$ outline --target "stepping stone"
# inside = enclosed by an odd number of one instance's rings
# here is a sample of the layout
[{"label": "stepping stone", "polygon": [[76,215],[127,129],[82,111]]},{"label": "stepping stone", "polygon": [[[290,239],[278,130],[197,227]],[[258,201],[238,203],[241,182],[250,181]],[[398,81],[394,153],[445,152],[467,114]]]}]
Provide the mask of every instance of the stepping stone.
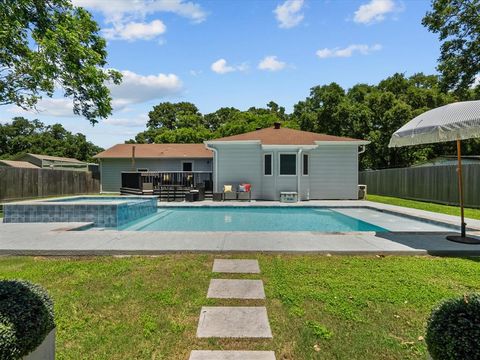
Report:
[{"label": "stepping stone", "polygon": [[272,338],[272,335],[268,320],[266,307],[202,307],[197,332],[197,337],[202,338],[207,338],[211,337],[218,338]]},{"label": "stepping stone", "polygon": [[265,299],[264,289],[262,280],[246,280],[224,279],[212,279],[209,286],[207,298],[234,299]]},{"label": "stepping stone", "polygon": [[260,273],[259,265],[257,260],[233,259],[215,259],[213,266],[213,272],[222,273]]},{"label": "stepping stone", "polygon": [[275,360],[275,356],[273,351],[192,351],[189,360]]}]

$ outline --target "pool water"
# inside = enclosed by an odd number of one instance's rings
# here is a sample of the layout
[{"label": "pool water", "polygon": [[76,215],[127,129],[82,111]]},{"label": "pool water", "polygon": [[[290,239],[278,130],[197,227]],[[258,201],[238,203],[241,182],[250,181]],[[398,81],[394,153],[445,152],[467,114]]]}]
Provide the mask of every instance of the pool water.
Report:
[{"label": "pool water", "polygon": [[387,230],[369,223],[337,212],[329,208],[289,207],[250,207],[196,207],[159,208],[156,214],[137,220],[119,228],[119,230],[134,231],[247,231],[274,231],[287,231],[291,232],[300,231],[329,232],[360,232],[367,231],[382,232]]}]

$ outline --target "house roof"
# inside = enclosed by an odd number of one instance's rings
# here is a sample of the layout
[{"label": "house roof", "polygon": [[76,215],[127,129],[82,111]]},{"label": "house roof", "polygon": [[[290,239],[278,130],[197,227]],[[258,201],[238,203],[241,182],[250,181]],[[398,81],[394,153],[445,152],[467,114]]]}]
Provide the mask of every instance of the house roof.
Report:
[{"label": "house roof", "polygon": [[286,128],[280,128],[271,127],[236,135],[211,140],[207,143],[234,141],[259,141],[264,145],[315,145],[319,142],[361,142],[368,143],[367,141],[345,137],[341,137],[298,130]]},{"label": "house roof", "polygon": [[94,156],[96,158],[132,158],[132,149],[135,145],[135,157],[138,158],[213,158],[213,152],[207,149],[204,144],[118,144]]},{"label": "house roof", "polygon": [[63,161],[62,162],[82,163],[84,163],[84,162],[74,158],[70,158],[54,156],[39,154],[35,154],[27,153],[26,155],[36,158],[40,160]]},{"label": "house roof", "polygon": [[14,168],[34,168],[38,169],[39,167],[35,165],[25,161],[21,161],[5,160],[0,160],[0,166],[2,165]]}]

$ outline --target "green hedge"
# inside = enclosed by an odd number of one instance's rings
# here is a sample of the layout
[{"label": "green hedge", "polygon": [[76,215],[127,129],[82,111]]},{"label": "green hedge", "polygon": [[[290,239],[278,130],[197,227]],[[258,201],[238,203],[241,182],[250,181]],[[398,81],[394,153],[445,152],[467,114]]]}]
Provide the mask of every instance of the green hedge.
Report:
[{"label": "green hedge", "polygon": [[450,299],[442,303],[434,309],[429,319],[427,327],[426,340],[429,353],[434,360],[467,360],[480,359],[480,294],[470,294],[462,297]]},{"label": "green hedge", "polygon": [[9,281],[5,280],[0,282],[0,360],[15,359],[19,359],[28,354],[41,344],[50,331],[55,327],[54,320],[53,303],[46,291],[40,286],[24,281]]}]

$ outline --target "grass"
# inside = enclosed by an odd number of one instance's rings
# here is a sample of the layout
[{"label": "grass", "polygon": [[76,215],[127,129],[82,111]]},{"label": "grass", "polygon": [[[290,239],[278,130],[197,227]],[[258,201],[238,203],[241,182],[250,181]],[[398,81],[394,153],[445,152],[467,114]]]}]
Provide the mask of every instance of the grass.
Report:
[{"label": "grass", "polygon": [[[370,201],[412,208],[430,211],[440,213],[459,216],[460,215],[460,211],[458,206],[451,206],[427,202],[418,201],[377,195],[373,195],[369,194],[367,199]],[[472,219],[476,219],[480,220],[480,209],[469,208],[465,208],[465,216]]]},{"label": "grass", "polygon": [[[478,276],[480,264],[477,259],[419,257],[347,257],[267,255],[248,255],[259,259],[262,271],[260,275],[218,275],[214,277],[243,278],[259,278],[264,281],[267,298],[266,302],[256,300],[246,301],[206,299],[209,280],[214,276],[211,271],[214,255],[167,255],[155,257],[44,258],[22,257],[8,257],[0,259],[0,278],[23,278],[40,284],[47,288],[54,299],[57,321],[57,359],[187,359],[191,349],[256,349],[275,350],[277,359],[424,359],[426,348],[423,339],[426,320],[432,307],[444,298],[479,290]],[[197,339],[195,335],[201,305],[259,305],[266,304],[274,339],[270,340]]]}]

